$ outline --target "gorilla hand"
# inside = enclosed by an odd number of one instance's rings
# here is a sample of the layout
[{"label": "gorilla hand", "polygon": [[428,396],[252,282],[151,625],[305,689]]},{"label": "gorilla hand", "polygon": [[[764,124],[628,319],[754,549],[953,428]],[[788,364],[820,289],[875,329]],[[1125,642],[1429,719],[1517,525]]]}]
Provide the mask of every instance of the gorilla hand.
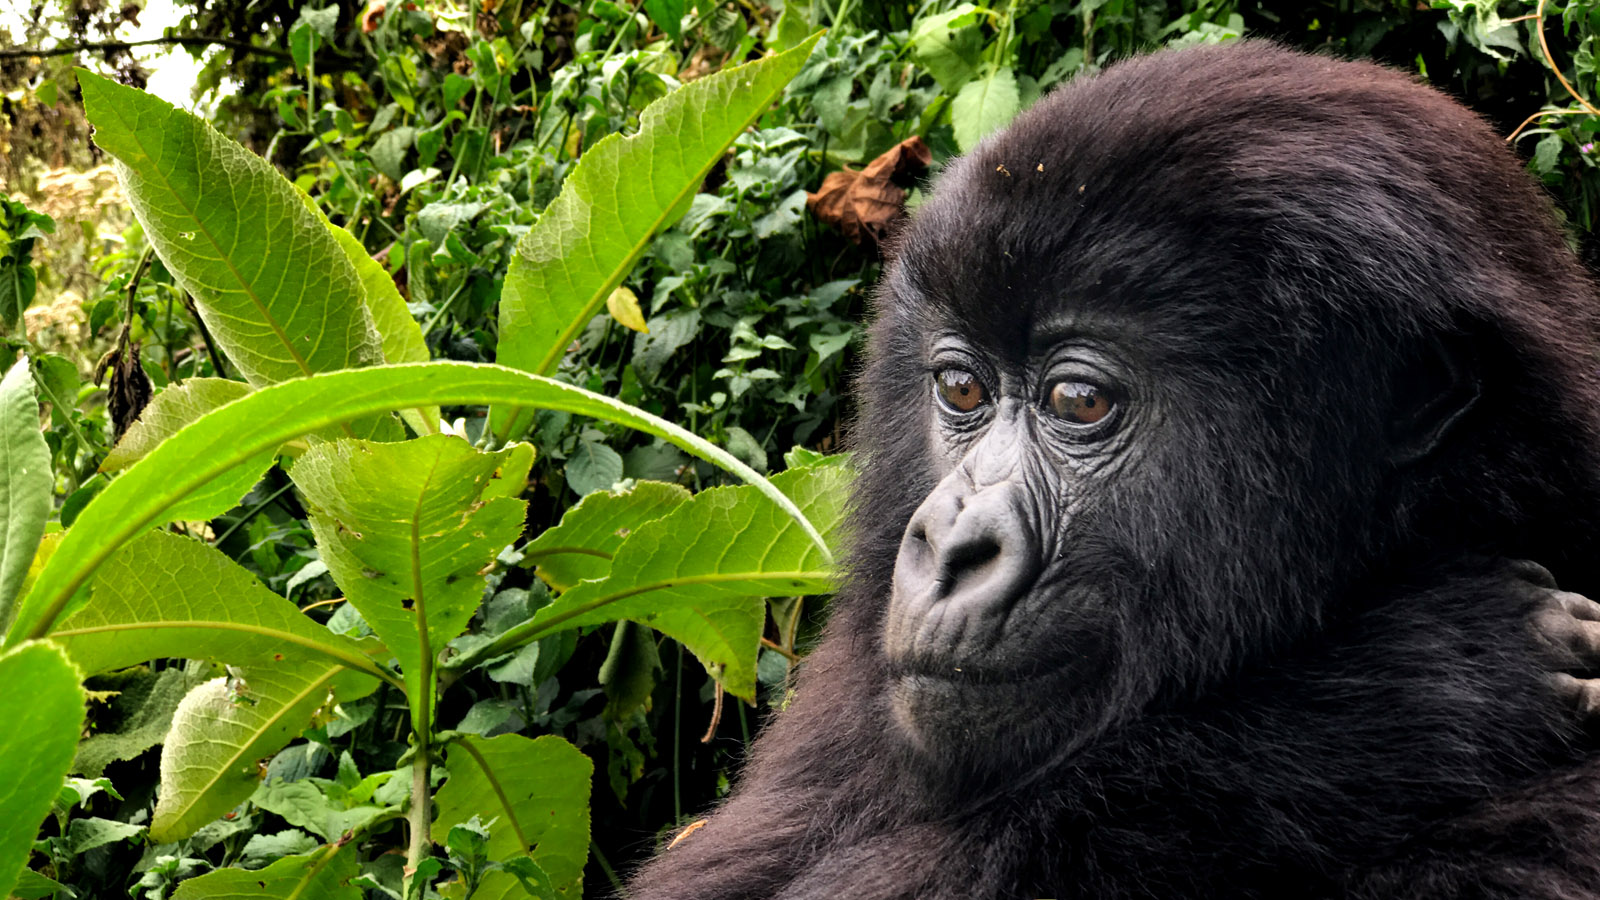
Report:
[{"label": "gorilla hand", "polygon": [[1561,697],[1575,709],[1586,726],[1600,725],[1600,676],[1600,654],[1600,604],[1582,595],[1559,590],[1550,572],[1532,561],[1519,561],[1512,564],[1512,573],[1519,581],[1520,587],[1534,593],[1534,609],[1531,622],[1535,636],[1547,651],[1541,660],[1551,671],[1550,679]]}]

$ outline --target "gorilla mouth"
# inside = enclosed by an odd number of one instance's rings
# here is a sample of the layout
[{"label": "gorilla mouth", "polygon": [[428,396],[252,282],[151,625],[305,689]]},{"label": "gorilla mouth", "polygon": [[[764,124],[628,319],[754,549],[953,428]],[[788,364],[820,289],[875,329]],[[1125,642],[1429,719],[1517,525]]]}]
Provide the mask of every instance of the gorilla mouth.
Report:
[{"label": "gorilla mouth", "polygon": [[895,680],[904,683],[926,680],[957,685],[990,686],[1028,686],[1067,676],[1067,669],[1059,663],[1051,661],[1037,661],[1027,666],[1006,666],[983,662],[955,662],[924,656],[900,661],[891,660],[890,673]]}]

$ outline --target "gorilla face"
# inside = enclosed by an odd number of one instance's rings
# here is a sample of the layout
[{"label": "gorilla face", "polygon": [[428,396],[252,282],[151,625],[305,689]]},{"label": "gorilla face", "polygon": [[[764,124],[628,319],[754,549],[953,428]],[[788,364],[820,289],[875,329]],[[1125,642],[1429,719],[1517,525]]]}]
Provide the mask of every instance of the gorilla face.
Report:
[{"label": "gorilla face", "polygon": [[1026,743],[1031,736],[987,712],[992,706],[1035,709],[1043,698],[1075,707],[1073,718],[1093,716],[1084,701],[1101,692],[1123,637],[1112,573],[1120,569],[1083,529],[1097,483],[1137,466],[1137,439],[1155,411],[1135,387],[1134,373],[1117,346],[1076,330],[1025,359],[1009,361],[951,330],[927,335],[925,401],[930,412],[927,430],[941,480],[911,518],[900,545],[886,623],[885,651],[895,675],[890,697],[897,722],[916,740]]},{"label": "gorilla face", "polygon": [[[932,485],[901,532],[881,634],[893,720],[911,748],[965,768],[996,770],[1063,759],[1105,730],[1167,700],[1198,697],[1243,667],[1282,651],[1314,632],[1333,599],[1363,576],[1363,568],[1333,561],[1369,558],[1393,525],[1384,486],[1431,452],[1476,397],[1471,377],[1443,342],[1326,314],[1315,281],[1284,278],[1284,260],[1314,245],[1333,271],[1345,246],[1337,223],[1304,215],[1288,224],[1237,202],[1255,187],[1234,176],[1230,148],[1206,144],[1216,163],[1186,169],[1191,184],[1165,187],[1146,162],[1186,140],[1176,133],[1106,151],[1062,128],[1049,101],[951,167],[908,227],[880,294],[876,359],[869,407],[905,429],[894,458],[926,461],[919,481]],[[1030,162],[1039,129],[1052,132],[1051,172]],[[1179,211],[1167,199],[1178,192],[1190,199]]]}]

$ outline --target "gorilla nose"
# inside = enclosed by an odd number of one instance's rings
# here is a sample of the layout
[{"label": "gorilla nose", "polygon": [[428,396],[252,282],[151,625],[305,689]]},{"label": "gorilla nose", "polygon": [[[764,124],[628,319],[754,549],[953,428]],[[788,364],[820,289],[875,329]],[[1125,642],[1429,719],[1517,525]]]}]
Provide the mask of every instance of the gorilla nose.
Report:
[{"label": "gorilla nose", "polygon": [[1007,481],[970,493],[947,482],[939,486],[916,511],[904,535],[896,563],[888,626],[890,650],[947,653],[961,649],[980,650],[992,645],[1009,612],[1033,584],[1040,570],[1041,547],[1020,487]]}]

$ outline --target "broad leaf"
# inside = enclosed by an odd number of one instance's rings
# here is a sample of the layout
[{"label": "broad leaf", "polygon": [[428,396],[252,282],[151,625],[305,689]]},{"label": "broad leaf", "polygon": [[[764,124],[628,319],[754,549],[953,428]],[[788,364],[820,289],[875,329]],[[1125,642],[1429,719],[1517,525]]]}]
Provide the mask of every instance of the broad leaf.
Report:
[{"label": "broad leaf", "polygon": [[967,83],[951,103],[951,121],[957,144],[963,152],[971,150],[984,137],[1009,123],[1020,110],[1019,88],[1014,74],[1010,68],[999,68],[986,77]]},{"label": "broad leaf", "polygon": [[948,11],[919,19],[910,36],[910,49],[917,62],[931,74],[947,94],[960,90],[977,72],[982,61],[983,37],[978,26],[984,12],[971,3],[963,3]]},{"label": "broad leaf", "polygon": [[768,481],[728,453],[677,425],[611,398],[552,380],[491,365],[436,362],[330,373],[266,388],[212,413],[166,441],[100,492],[83,510],[38,575],[7,638],[9,642],[49,632],[63,614],[72,612],[85,599],[77,593],[97,567],[129,540],[160,520],[168,508],[245,460],[286,441],[342,421],[391,409],[425,405],[498,403],[531,408],[549,408],[607,420],[658,436],[745,479],[795,519],[820,549],[828,545],[795,504]]},{"label": "broad leaf", "polygon": [[219,134],[202,120],[151,95],[79,69],[87,116],[95,127],[95,143],[112,156],[134,212],[156,250],[181,286],[193,296],[211,333],[252,385],[259,386],[313,373],[381,363],[381,341],[363,298],[360,278],[336,239],[271,165]]},{"label": "broad leaf", "polygon": [[[72,768],[73,773],[94,778],[100,778],[110,763],[134,759],[165,741],[178,705],[191,690],[206,681],[215,671],[209,664],[182,667],[169,667],[156,672],[144,667],[135,667],[116,673],[114,683],[96,686],[113,688],[117,693],[106,706],[109,717],[102,714],[100,727],[80,742]],[[116,724],[114,729],[105,728],[106,717]]]},{"label": "broad leaf", "polygon": [[[736,138],[766,110],[804,63],[815,43],[815,37],[788,52],[725,70],[688,84],[648,106],[641,115],[639,130],[631,136],[608,135],[586,151],[563,184],[561,192],[519,242],[506,276],[500,306],[499,363],[538,374],[552,371],[574,338],[622,280],[653,237],[680,215],[708,172]],[[496,432],[504,436],[521,426],[503,412]]]},{"label": "broad leaf", "polygon": [[[684,643],[736,696],[754,697],[756,660],[764,617],[763,597],[824,593],[835,589],[833,568],[792,519],[749,486],[707,489],[662,517],[636,528],[617,549],[607,579],[581,582],[538,611],[529,622],[508,631],[486,647],[458,660],[461,666],[490,657],[562,629],[626,619],[646,624]],[[831,464],[784,472],[772,479],[825,534],[833,535],[841,524],[851,474],[843,465]]]},{"label": "broad leaf", "polygon": [[0,455],[0,525],[5,529],[0,535],[0,625],[9,625],[15,611],[21,587],[42,537],[46,520],[52,511],[54,479],[50,463],[50,454],[40,429],[40,410],[25,356],[14,364],[0,381]]},{"label": "broad leaf", "polygon": [[478,573],[520,535],[527,503],[503,496],[485,501],[481,497],[511,452],[483,453],[455,435],[432,435],[396,444],[345,440],[314,446],[299,459],[292,475],[307,501],[321,557],[350,601],[399,660],[418,729],[429,728],[434,690],[431,665],[446,643],[463,632],[482,597],[485,579]]},{"label": "broad leaf", "polygon": [[489,860],[502,862],[519,854],[527,854],[548,874],[558,889],[571,898],[579,896],[581,874],[589,853],[589,789],[593,766],[588,757],[563,739],[549,735],[535,739],[509,734],[491,738],[465,737],[449,745],[446,761],[450,776],[437,795],[438,814],[431,827],[434,842],[443,843],[450,829],[476,815],[497,819],[491,827],[488,852]]},{"label": "broad leaf", "polygon": [[171,900],[360,900],[363,890],[349,883],[359,874],[357,853],[341,844],[327,846],[314,853],[283,858],[262,869],[223,868],[180,883]]},{"label": "broad leaf", "polygon": [[537,575],[555,590],[566,591],[581,581],[603,578],[608,574],[617,549],[633,530],[649,521],[662,517],[690,498],[689,492],[681,486],[642,480],[626,491],[616,492],[602,491],[589,494],[564,513],[558,526],[547,529],[523,548],[523,565],[537,565]]},{"label": "broad leaf", "polygon": [[[156,395],[101,464],[101,471],[117,471],[133,464],[170,436],[207,413],[249,394],[252,389],[245,383],[219,378],[191,378],[179,385],[170,386]],[[219,476],[166,511],[166,521],[205,521],[220,515],[235,507],[272,464],[277,452],[275,448],[260,453]]]},{"label": "broad leaf", "polygon": [[100,466],[101,471],[112,472],[126,468],[147,454],[163,441],[203,415],[249,394],[253,388],[242,382],[219,378],[192,378],[166,388],[154,396],[133,424],[107,455]]},{"label": "broad leaf", "polygon": [[375,678],[323,659],[238,669],[235,677],[213,679],[193,689],[176,711],[160,757],[160,781],[150,831],[152,840],[163,843],[180,840],[237,806],[254,792],[259,782],[258,761],[273,755],[313,724],[319,709],[367,695],[379,684]]},{"label": "broad leaf", "polygon": [[[431,358],[420,326],[413,317],[388,272],[368,254],[359,241],[347,230],[330,223],[319,207],[307,196],[305,200],[319,219],[335,238],[351,263],[360,279],[364,300],[381,336],[383,357],[387,363],[426,362]],[[419,409],[401,411],[401,415],[418,435],[436,433],[441,415],[437,405]]]},{"label": "broad leaf", "polygon": [[92,587],[93,601],[64,621],[51,636],[85,672],[91,674],[159,658],[203,658],[239,666],[267,666],[310,659],[361,670],[375,676],[381,674],[360,643],[334,633],[301,613],[292,603],[261,585],[251,573],[218,551],[194,539],[155,530],[128,544],[97,570]]},{"label": "broad leaf", "polygon": [[81,676],[58,649],[47,644],[28,643],[0,657],[0,683],[6,687],[0,699],[0,805],[0,897],[9,896],[34,844],[40,822],[49,814],[73,758],[84,717],[84,695],[80,685]]}]

